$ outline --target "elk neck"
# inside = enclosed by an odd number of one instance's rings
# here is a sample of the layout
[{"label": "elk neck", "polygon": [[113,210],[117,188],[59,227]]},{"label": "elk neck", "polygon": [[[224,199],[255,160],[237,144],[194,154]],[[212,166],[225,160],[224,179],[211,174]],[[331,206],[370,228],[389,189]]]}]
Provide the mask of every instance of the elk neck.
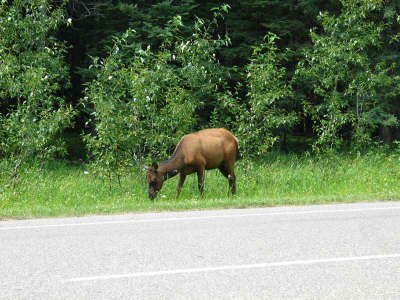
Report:
[{"label": "elk neck", "polygon": [[164,173],[165,173],[165,180],[166,180],[173,177],[179,173],[179,172],[184,166],[183,158],[182,158],[178,155],[174,154],[170,159],[164,162],[160,163],[160,165],[158,169],[159,170]]}]

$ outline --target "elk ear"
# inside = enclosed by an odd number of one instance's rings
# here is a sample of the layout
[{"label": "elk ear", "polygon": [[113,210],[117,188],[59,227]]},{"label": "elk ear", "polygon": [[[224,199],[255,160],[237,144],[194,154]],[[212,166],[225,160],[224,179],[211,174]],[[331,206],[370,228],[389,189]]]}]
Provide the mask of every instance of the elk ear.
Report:
[{"label": "elk ear", "polygon": [[152,163],[152,168],[156,171],[158,168],[158,164],[155,162]]}]

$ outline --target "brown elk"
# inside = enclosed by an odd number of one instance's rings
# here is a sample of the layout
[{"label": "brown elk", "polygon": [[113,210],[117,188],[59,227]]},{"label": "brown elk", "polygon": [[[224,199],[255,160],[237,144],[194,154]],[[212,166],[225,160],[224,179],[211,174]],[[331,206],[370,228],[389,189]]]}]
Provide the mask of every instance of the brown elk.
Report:
[{"label": "brown elk", "polygon": [[151,167],[144,167],[147,171],[147,177],[149,198],[154,199],[162,187],[164,181],[178,174],[180,175],[176,193],[179,195],[187,175],[197,172],[198,181],[198,187],[202,196],[204,192],[204,180],[205,170],[215,169],[218,168],[223,175],[228,179],[231,195],[236,194],[236,178],[234,172],[234,167],[238,154],[238,140],[232,133],[223,128],[217,128],[215,129],[206,129],[183,136],[175,148],[172,157],[158,166],[157,163],[153,163]]}]

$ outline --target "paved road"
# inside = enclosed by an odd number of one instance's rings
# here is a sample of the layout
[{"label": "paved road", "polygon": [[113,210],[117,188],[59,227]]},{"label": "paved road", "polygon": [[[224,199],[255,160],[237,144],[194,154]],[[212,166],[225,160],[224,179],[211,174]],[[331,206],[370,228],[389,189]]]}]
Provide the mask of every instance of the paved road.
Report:
[{"label": "paved road", "polygon": [[15,221],[0,221],[0,299],[211,299],[400,299],[400,202],[331,205],[174,213],[133,214],[113,216]]}]

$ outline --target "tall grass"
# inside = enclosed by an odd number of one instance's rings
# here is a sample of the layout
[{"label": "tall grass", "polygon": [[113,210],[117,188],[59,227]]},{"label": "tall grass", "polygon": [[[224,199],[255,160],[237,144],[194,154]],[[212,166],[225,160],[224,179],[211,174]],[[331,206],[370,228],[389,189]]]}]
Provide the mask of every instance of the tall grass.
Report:
[{"label": "tall grass", "polygon": [[180,198],[176,198],[177,177],[167,181],[156,199],[152,201],[147,198],[147,190],[144,171],[140,168],[129,170],[129,175],[121,179],[121,185],[114,181],[110,190],[109,183],[98,178],[87,171],[84,165],[75,165],[65,162],[51,162],[42,166],[34,165],[24,169],[15,187],[11,183],[8,175],[4,173],[0,177],[0,218],[22,218],[52,216],[62,216],[132,212],[216,208],[230,208],[262,206],[310,204],[319,203],[344,202],[379,200],[396,200],[400,198],[400,154],[377,151],[362,155],[350,154],[334,154],[321,156],[272,154],[259,161],[243,160],[239,161],[236,166],[238,194],[234,197],[228,197],[228,182],[217,170],[206,171],[206,190],[204,198],[200,197],[197,188],[197,179],[195,175],[188,176]]}]

